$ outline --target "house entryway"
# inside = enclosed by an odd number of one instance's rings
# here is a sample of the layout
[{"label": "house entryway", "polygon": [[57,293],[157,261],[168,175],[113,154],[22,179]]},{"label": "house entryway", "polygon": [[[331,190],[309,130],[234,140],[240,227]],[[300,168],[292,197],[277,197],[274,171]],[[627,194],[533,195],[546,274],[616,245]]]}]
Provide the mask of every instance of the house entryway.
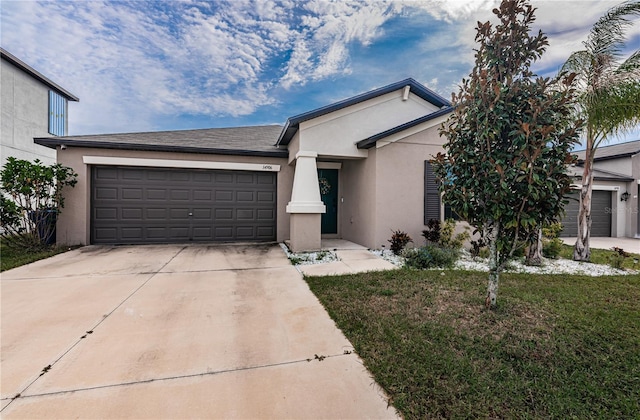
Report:
[{"label": "house entryway", "polygon": [[321,234],[338,234],[338,169],[318,169],[318,176],[321,198],[322,202],[325,203],[326,211],[321,217]]}]

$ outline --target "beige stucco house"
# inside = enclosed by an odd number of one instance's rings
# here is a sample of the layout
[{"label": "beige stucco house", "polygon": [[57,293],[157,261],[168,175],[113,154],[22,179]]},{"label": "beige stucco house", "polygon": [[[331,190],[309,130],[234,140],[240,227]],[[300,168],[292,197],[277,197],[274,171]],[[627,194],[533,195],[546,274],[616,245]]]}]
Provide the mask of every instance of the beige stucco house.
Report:
[{"label": "beige stucco house", "polygon": [[[640,201],[640,140],[597,148],[594,160],[594,177],[592,199],[592,225],[591,236],[599,237],[621,237],[640,238],[640,214],[638,210]],[[578,203],[576,195],[570,202],[566,210],[567,216],[563,222],[563,236],[577,236],[577,221]],[[576,181],[573,187],[579,190],[585,156],[584,150],[576,152],[579,161],[577,166],[571,168],[571,172],[575,177]]]},{"label": "beige stucco house", "polygon": [[60,215],[57,227],[57,241],[66,244],[111,244],[179,242],[288,241],[294,251],[319,249],[322,238],[342,238],[372,248],[387,246],[393,230],[405,230],[418,242],[427,219],[441,218],[442,208],[428,162],[441,149],[445,139],[438,136],[438,128],[452,110],[449,102],[413,79],[407,79],[288,119],[284,126],[260,126],[160,132],[36,138],[35,143],[57,149],[57,161],[74,169],[80,175],[76,188],[67,190],[64,212]]}]

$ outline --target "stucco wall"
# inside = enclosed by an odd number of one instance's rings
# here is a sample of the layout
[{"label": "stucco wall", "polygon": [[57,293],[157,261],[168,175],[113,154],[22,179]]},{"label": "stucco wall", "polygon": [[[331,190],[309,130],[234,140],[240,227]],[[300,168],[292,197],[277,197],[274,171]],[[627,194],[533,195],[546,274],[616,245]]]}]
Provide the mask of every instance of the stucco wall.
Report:
[{"label": "stucco wall", "polygon": [[368,155],[368,151],[364,149],[357,149],[356,143],[369,137],[437,110],[438,108],[411,93],[406,101],[402,100],[402,89],[381,96],[304,122],[300,124],[300,150],[309,150],[316,151],[320,157],[330,157],[363,158]]},{"label": "stucco wall", "polygon": [[59,218],[57,226],[57,240],[59,244],[66,244],[70,245],[90,243],[90,166],[83,163],[83,156],[101,156],[154,159],[169,159],[199,161],[230,162],[269,164],[280,165],[280,171],[277,175],[277,240],[282,241],[289,238],[289,215],[285,212],[286,203],[290,200],[293,175],[293,167],[287,164],[287,158],[255,157],[178,153],[134,151],[68,147],[65,151],[58,149],[57,154],[59,163],[72,168],[78,173],[78,182],[75,188],[65,190],[65,207]]},{"label": "stucco wall", "polygon": [[339,233],[342,238],[371,248],[379,248],[381,244],[377,244],[375,237],[376,215],[375,207],[376,199],[376,150],[372,148],[367,159],[359,160],[345,160],[339,173],[341,181],[340,185],[338,214],[339,220]]},{"label": "stucco wall", "polygon": [[594,168],[612,172],[629,176],[631,176],[633,172],[633,167],[632,160],[629,156],[625,158],[621,158],[609,160],[601,161],[594,162]]},{"label": "stucco wall", "polygon": [[48,87],[5,60],[1,60],[0,67],[0,88],[1,104],[0,143],[1,166],[5,164],[6,158],[10,156],[31,161],[39,159],[47,165],[55,163],[55,151],[34,143],[32,138],[51,136],[48,132]]},{"label": "stucco wall", "polygon": [[446,140],[438,136],[437,125],[428,129],[398,141],[377,149],[376,174],[376,195],[375,206],[377,210],[375,232],[375,242],[379,248],[383,243],[388,247],[387,241],[395,230],[401,230],[407,232],[412,238],[417,246],[423,245],[422,231],[425,227],[424,222],[424,161],[432,159],[433,155],[443,151],[442,146]]}]

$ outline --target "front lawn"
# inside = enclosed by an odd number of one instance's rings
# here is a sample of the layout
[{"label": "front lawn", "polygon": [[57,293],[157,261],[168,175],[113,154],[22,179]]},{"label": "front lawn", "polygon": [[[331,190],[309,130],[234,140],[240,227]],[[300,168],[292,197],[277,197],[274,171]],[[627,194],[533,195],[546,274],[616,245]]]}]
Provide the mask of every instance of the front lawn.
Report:
[{"label": "front lawn", "polygon": [[55,247],[57,246],[46,247],[41,250],[35,251],[27,251],[19,247],[8,245],[4,240],[0,240],[0,271],[4,271],[24,265],[68,251],[70,247]]},{"label": "front lawn", "polygon": [[497,310],[484,310],[487,273],[455,271],[420,271],[404,270],[329,277],[306,277],[307,282],[355,348],[379,384],[387,391],[392,403],[405,418],[640,418],[640,275],[594,277],[559,275],[504,274],[501,279]]}]

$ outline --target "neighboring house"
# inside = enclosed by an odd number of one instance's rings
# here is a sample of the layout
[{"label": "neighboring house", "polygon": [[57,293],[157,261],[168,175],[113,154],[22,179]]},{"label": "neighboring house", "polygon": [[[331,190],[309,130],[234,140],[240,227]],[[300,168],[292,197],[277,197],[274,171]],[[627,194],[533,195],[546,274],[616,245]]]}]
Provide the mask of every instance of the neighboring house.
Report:
[{"label": "neighboring house", "polygon": [[446,140],[438,135],[438,128],[452,110],[448,101],[412,79],[408,79],[287,119],[285,126],[265,126],[106,135],[35,138],[36,143],[57,149],[57,161],[74,169],[79,175],[78,185],[66,192],[65,208],[59,219],[57,228],[58,242],[68,244],[110,244],[183,242],[278,241],[288,240],[293,251],[319,249],[321,238],[341,238],[373,248],[386,247],[394,229],[406,231],[420,244],[427,219],[441,217],[444,211],[428,162],[441,148]]},{"label": "neighboring house", "polygon": [[0,47],[0,55],[1,59],[0,70],[1,121],[0,125],[1,165],[5,164],[7,157],[13,157],[31,161],[38,159],[46,164],[55,164],[56,156],[55,151],[34,143],[34,137],[55,136],[63,136],[68,134],[68,101],[78,101],[78,98],[8,52]]},{"label": "neighboring house", "polygon": [[[598,237],[623,237],[640,238],[640,214],[638,210],[639,206],[640,184],[640,140],[597,148],[594,161],[594,177],[591,214],[592,218],[592,225],[591,236]],[[577,236],[578,197],[576,192],[566,209],[567,216],[563,222],[564,227],[562,236]],[[583,170],[582,164],[585,158],[585,151],[576,152],[579,161],[577,166],[571,168],[571,173],[576,179],[574,188],[579,189]]]}]

